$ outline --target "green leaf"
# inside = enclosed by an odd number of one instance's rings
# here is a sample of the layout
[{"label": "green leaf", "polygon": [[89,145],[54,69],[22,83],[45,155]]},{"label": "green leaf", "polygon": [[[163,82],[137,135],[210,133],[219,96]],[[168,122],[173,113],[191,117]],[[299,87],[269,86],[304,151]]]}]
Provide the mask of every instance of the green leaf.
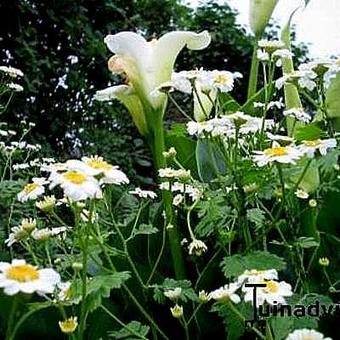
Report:
[{"label": "green leaf", "polygon": [[235,112],[240,110],[241,109],[241,105],[228,93],[221,93],[219,96],[219,97],[221,104],[223,110],[228,112]]},{"label": "green leaf", "polygon": [[[224,323],[226,327],[227,337],[228,340],[236,340],[240,338],[245,332],[245,325],[244,320],[241,319],[239,315],[238,315],[232,310],[228,304],[215,303],[212,307],[210,311],[217,312],[219,316],[223,319],[223,323]],[[243,316],[245,320],[247,319],[251,319],[253,311],[251,305],[247,303],[241,303],[234,306],[238,311]]]},{"label": "green leaf", "polygon": [[294,138],[298,141],[309,140],[313,140],[321,138],[324,134],[324,132],[314,123],[305,126],[301,126],[297,128],[294,134]]},{"label": "green leaf", "polygon": [[308,248],[315,247],[319,246],[319,242],[312,237],[299,237],[294,243],[294,245],[299,246],[299,247],[307,249]]},{"label": "green leaf", "polygon": [[135,229],[132,235],[132,236],[141,235],[148,235],[153,234],[158,232],[158,229],[152,226],[154,225],[151,224],[142,224],[136,229]]},{"label": "green leaf", "polygon": [[185,302],[189,301],[187,300],[198,302],[199,300],[194,290],[191,286],[191,282],[188,280],[175,280],[170,278],[166,278],[163,283],[164,284],[158,285],[153,285],[154,291],[153,297],[157,302],[161,304],[165,303],[166,299],[164,295],[164,292],[168,290],[172,290],[176,288],[181,288],[182,290],[178,300]]},{"label": "green leaf", "polygon": [[226,278],[230,278],[239,276],[246,270],[250,270],[254,269],[259,270],[267,270],[271,269],[282,270],[286,268],[286,262],[281,258],[274,254],[264,251],[256,251],[245,256],[239,255],[234,255],[229,257],[225,257],[221,262],[222,270]]},{"label": "green leaf", "polygon": [[247,219],[255,224],[256,227],[259,228],[263,226],[263,224],[265,221],[266,220],[264,211],[258,208],[254,208],[252,209],[248,209],[247,212]]},{"label": "green leaf", "polygon": [[227,172],[226,164],[225,164],[223,156],[221,152],[211,140],[207,139],[199,139],[197,143],[196,150],[196,157],[198,172],[199,176],[202,181],[208,183],[212,181],[220,176],[224,176]]},{"label": "green leaf", "polygon": [[120,339],[132,340],[137,339],[146,339],[146,337],[151,327],[144,325],[137,321],[131,321],[118,331],[114,331],[109,333],[109,337],[115,339],[119,340]]},{"label": "green leaf", "polygon": [[336,77],[332,80],[330,85],[326,92],[325,96],[326,98],[325,103],[326,101],[327,116],[330,118],[340,118],[340,73],[338,73]]},{"label": "green leaf", "polygon": [[[116,289],[120,288],[123,283],[130,278],[130,273],[126,271],[122,272],[118,272],[111,274],[107,274],[97,275],[91,278],[88,282],[87,298],[88,310],[92,312],[101,305],[102,298],[109,298],[111,289]],[[82,283],[79,279],[73,281],[71,289],[72,299],[79,300],[82,298]]]}]

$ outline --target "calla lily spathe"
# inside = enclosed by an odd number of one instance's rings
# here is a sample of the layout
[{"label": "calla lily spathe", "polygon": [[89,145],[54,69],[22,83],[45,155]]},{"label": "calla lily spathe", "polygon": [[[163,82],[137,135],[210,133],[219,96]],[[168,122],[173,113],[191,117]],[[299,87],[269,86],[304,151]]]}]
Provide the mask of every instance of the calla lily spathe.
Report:
[{"label": "calla lily spathe", "polygon": [[[116,86],[97,92],[95,98],[99,100],[109,100],[115,98],[123,102],[130,112],[137,127],[142,135],[146,135],[148,128],[148,124],[150,112],[163,112],[164,106],[166,102],[166,95],[159,92],[155,95],[154,89],[163,83],[169,81],[171,77],[176,59],[181,50],[185,47],[194,50],[199,50],[208,46],[211,39],[209,33],[205,31],[200,33],[181,31],[166,33],[158,40],[154,39],[148,42],[140,35],[133,32],[121,32],[114,35],[107,35],[104,41],[114,56],[109,59],[109,69],[114,73],[118,73],[123,74],[126,78],[126,85],[120,85],[119,89]],[[120,86],[127,86],[123,88]]]},{"label": "calla lily spathe", "polygon": [[262,36],[264,30],[268,23],[277,4],[279,0],[249,0],[249,16],[250,26],[253,32],[257,36]]}]

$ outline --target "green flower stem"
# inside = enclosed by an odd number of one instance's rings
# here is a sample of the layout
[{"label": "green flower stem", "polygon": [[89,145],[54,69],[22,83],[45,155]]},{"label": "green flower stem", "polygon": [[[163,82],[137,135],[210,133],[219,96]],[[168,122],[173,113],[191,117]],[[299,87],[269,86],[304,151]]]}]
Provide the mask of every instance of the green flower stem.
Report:
[{"label": "green flower stem", "polygon": [[[257,41],[254,46],[252,58],[252,60],[250,72],[250,76],[248,86],[248,93],[247,98],[248,100],[255,94],[257,89],[258,75],[259,61],[257,57],[257,48],[258,50]],[[258,37],[255,37],[256,41],[258,40]]]},{"label": "green flower stem", "polygon": [[[245,318],[244,317],[238,310],[231,301],[228,301],[228,305],[229,307],[233,312],[233,313],[239,317],[241,321],[245,322]],[[266,339],[266,336],[259,330],[254,326],[252,326],[251,329],[262,339]]]},{"label": "green flower stem", "polygon": [[135,336],[138,338],[145,340],[147,340],[147,338],[138,334],[135,330],[130,328],[129,326],[124,323],[117,317],[106,308],[105,306],[101,305],[100,308],[104,311],[113,319],[121,326],[130,332]]},{"label": "green flower stem", "polygon": [[170,92],[167,93],[168,97],[170,100],[180,113],[190,121],[194,120],[181,108],[181,107],[177,102],[172,96],[170,93]]},{"label": "green flower stem", "polygon": [[146,286],[148,286],[150,283],[157,268],[164,251],[166,240],[166,224],[164,224],[163,229],[162,238],[162,242],[160,250],[156,260],[149,276],[149,277],[146,282]]},{"label": "green flower stem", "polygon": [[[173,265],[175,273],[176,279],[185,279],[185,272],[183,256],[181,247],[178,227],[175,222],[172,203],[172,195],[169,191],[162,190],[162,196],[166,217],[167,225],[172,224],[173,227],[167,228]],[[163,116],[162,112],[154,111],[150,122],[150,131],[149,140],[153,153],[155,164],[157,170],[166,166],[166,162],[163,153],[165,150],[164,131],[163,122]]]},{"label": "green flower stem", "polygon": [[19,302],[19,298],[18,294],[16,294],[13,299],[11,309],[9,315],[7,326],[6,335],[6,339],[9,339],[12,332],[13,325],[15,318],[16,313]]},{"label": "green flower stem", "polygon": [[[145,319],[149,321],[153,328],[166,340],[170,340],[166,335],[159,327],[157,324],[144,308],[138,301],[128,287],[124,284],[121,285],[123,289],[128,295],[133,302],[141,313],[145,318]],[[115,273],[116,269],[109,255],[105,246],[102,242],[99,242],[99,245],[103,251],[105,257],[109,265],[112,272]]]}]

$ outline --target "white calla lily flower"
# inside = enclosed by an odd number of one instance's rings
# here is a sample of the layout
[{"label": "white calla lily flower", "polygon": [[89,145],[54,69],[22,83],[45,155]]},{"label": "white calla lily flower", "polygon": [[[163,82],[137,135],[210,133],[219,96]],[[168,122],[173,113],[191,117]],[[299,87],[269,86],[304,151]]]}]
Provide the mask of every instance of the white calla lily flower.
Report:
[{"label": "white calla lily flower", "polygon": [[162,93],[158,97],[149,95],[154,89],[163,83],[170,80],[176,59],[180,51],[186,46],[190,49],[195,50],[199,50],[208,46],[211,39],[209,33],[206,31],[198,34],[193,32],[179,31],[166,33],[159,40],[154,39],[148,43],[141,35],[133,32],[123,32],[113,35],[108,35],[104,40],[111,52],[116,55],[109,60],[109,68],[114,72],[125,73],[129,81],[133,86],[136,92],[146,98],[150,102],[152,107],[156,109],[162,106],[165,97]]},{"label": "white calla lily flower", "polygon": [[257,36],[262,36],[264,30],[268,23],[277,4],[279,0],[250,0],[249,12],[250,16],[249,15],[250,26],[253,32]]}]

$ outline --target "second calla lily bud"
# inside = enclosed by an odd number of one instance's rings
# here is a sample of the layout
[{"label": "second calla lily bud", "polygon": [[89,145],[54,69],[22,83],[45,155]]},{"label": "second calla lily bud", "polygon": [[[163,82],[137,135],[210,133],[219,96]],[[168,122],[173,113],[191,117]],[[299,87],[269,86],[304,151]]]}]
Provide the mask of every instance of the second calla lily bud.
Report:
[{"label": "second calla lily bud", "polygon": [[250,26],[254,34],[259,37],[262,35],[267,25],[278,2],[278,0],[249,0],[249,18]]}]

